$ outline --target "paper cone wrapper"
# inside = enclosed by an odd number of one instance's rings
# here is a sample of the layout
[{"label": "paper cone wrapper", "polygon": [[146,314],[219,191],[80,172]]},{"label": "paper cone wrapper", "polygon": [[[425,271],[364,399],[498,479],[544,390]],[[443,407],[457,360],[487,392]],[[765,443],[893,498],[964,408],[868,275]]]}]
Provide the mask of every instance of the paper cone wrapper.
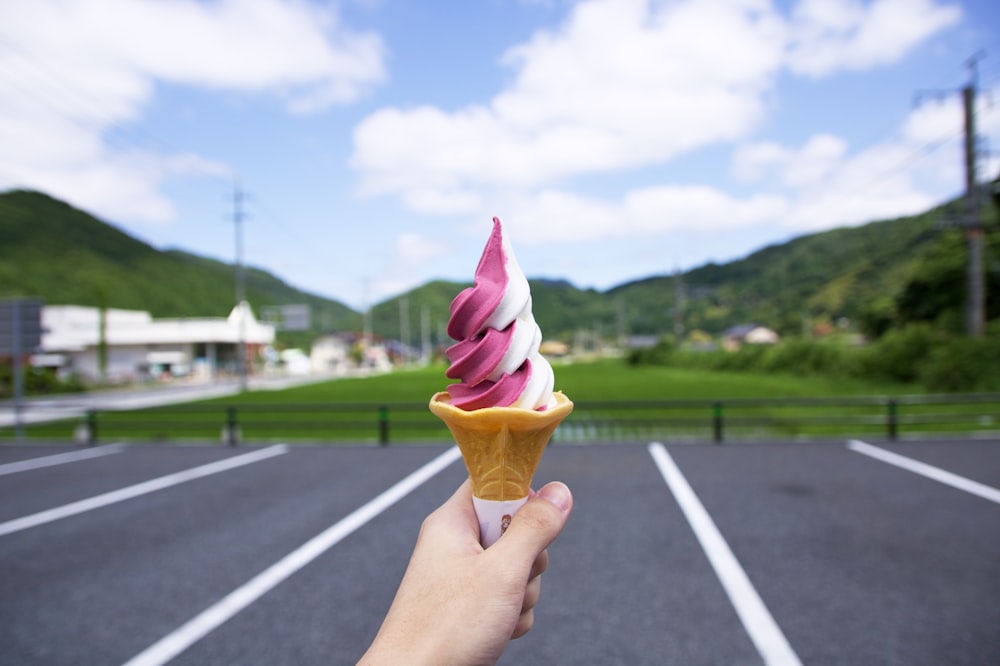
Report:
[{"label": "paper cone wrapper", "polygon": [[[429,406],[431,411],[445,422],[459,447],[468,470],[482,530],[481,536],[484,546],[488,546],[485,536],[497,530],[496,539],[506,527],[504,517],[509,517],[527,501],[533,476],[539,461],[555,429],[573,411],[573,403],[561,392],[554,392],[555,406],[542,411],[505,407],[495,407],[469,411],[453,406],[448,392],[438,392],[432,398]],[[511,505],[486,508],[497,503]]]},{"label": "paper cone wrapper", "polygon": [[527,496],[519,499],[507,501],[496,501],[483,499],[473,496],[473,503],[480,526],[480,542],[483,547],[487,548],[497,541],[506,530],[513,516],[528,500]]}]

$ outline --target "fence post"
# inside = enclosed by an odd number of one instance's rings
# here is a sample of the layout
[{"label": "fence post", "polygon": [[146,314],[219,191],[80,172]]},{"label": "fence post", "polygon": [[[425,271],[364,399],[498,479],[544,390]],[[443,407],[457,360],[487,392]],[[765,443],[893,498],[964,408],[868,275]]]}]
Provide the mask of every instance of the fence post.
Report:
[{"label": "fence post", "polygon": [[891,441],[896,441],[898,434],[898,406],[896,400],[890,398],[887,403],[887,429],[888,439]]},{"label": "fence post", "polygon": [[85,419],[83,423],[79,424],[73,436],[77,442],[86,446],[95,446],[97,443],[97,415],[96,410],[88,409],[85,414]]},{"label": "fence post", "polygon": [[226,422],[223,439],[226,445],[233,447],[237,446],[240,438],[237,417],[237,410],[235,406],[228,406],[226,409]]},{"label": "fence post", "polygon": [[715,402],[713,406],[713,439],[716,444],[720,444],[723,443],[723,430],[724,426],[723,409],[723,404],[720,402]]},{"label": "fence post", "polygon": [[379,433],[379,444],[385,446],[389,444],[389,408],[385,405],[381,405],[378,409]]}]

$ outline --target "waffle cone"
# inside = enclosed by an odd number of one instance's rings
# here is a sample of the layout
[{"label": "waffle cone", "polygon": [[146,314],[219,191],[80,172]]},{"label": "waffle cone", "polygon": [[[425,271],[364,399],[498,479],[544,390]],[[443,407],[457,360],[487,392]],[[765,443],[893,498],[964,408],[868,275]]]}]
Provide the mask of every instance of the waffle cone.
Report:
[{"label": "waffle cone", "polygon": [[439,392],[432,397],[429,407],[431,411],[445,422],[459,447],[469,473],[474,496],[484,500],[506,501],[524,498],[528,496],[533,475],[544,450],[556,428],[573,410],[573,403],[561,392],[553,393],[557,406],[541,411],[504,407],[493,407],[469,411],[453,406],[448,392]]}]

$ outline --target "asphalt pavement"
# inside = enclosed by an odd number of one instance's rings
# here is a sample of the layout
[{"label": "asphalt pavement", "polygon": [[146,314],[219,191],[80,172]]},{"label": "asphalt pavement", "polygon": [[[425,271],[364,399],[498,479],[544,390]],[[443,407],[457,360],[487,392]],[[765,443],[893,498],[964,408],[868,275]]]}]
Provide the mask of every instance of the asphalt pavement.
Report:
[{"label": "asphalt pavement", "polygon": [[[576,507],[565,531],[553,546],[533,632],[509,645],[500,664],[1000,664],[1000,440],[891,443],[820,443],[552,445],[543,457],[534,485],[560,478],[573,489]],[[2,446],[0,454],[0,664],[353,664],[371,641],[395,592],[423,517],[450,495],[466,475],[453,447],[444,445],[223,447],[215,445]]]},{"label": "asphalt pavement", "polygon": [[[183,379],[172,382],[153,382],[143,386],[129,385],[118,388],[96,389],[76,394],[62,394],[27,397],[18,402],[12,399],[0,400],[0,428],[34,424],[81,417],[89,410],[132,410],[223,397],[240,393],[243,389],[239,380],[234,377],[207,381],[199,381]],[[281,390],[290,387],[322,382],[342,377],[344,375],[324,374],[256,376],[248,378],[247,387],[252,390]]]}]

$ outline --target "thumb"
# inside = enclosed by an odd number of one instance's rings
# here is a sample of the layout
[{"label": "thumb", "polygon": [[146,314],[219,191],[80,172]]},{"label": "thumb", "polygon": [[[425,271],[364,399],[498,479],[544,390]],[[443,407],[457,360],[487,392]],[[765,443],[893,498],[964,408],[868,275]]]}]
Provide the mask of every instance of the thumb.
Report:
[{"label": "thumb", "polygon": [[572,509],[573,499],[569,488],[561,482],[552,482],[543,487],[523,506],[517,511],[504,535],[490,550],[499,550],[501,555],[508,558],[523,558],[529,567],[536,557],[552,543],[562,531]]}]

